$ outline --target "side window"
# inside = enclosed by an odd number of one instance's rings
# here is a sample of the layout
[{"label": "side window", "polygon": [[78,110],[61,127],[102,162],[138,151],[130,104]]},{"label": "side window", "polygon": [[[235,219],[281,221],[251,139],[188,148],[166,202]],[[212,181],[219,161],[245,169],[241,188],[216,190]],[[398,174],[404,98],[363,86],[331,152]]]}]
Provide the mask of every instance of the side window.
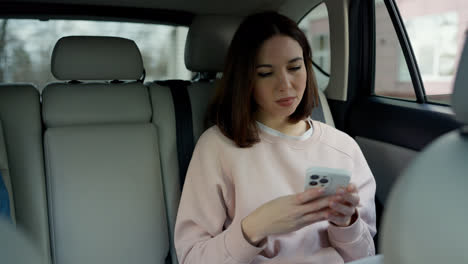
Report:
[{"label": "side window", "polygon": [[[426,96],[428,102],[450,104],[450,97],[452,93],[454,79],[463,44],[464,38],[468,28],[468,1],[462,1],[415,0],[410,1],[396,1],[414,53],[422,80]],[[392,65],[397,65],[398,73],[394,81],[393,87],[387,86],[378,87],[377,77],[385,78],[385,70],[389,70],[390,65],[380,67],[380,73],[377,67],[379,63],[379,56],[386,57],[382,43],[382,39],[388,37],[384,34],[387,22],[391,24],[385,4],[381,1],[376,1],[376,77],[375,94],[386,96],[400,92],[402,86],[409,88],[411,83],[404,56],[401,52],[392,60],[388,55],[385,60]],[[405,93],[403,97],[409,94]]]},{"label": "side window", "polygon": [[52,20],[44,21],[24,19],[0,19],[0,82],[32,82],[41,90],[48,83],[55,80],[50,71],[51,54],[54,46],[58,39],[65,36],[76,35],[116,36],[134,40],[140,50],[146,72],[146,80],[179,79],[191,79],[191,73],[185,67],[183,54],[185,42],[188,31],[188,27],[135,23],[65,20]]},{"label": "side window", "polygon": [[331,62],[330,55],[330,45],[329,22],[327,9],[324,2],[313,8],[300,22],[299,26],[306,36],[312,49],[312,59],[314,63],[314,70],[318,84],[318,88],[324,91],[328,85]]},{"label": "side window", "polygon": [[375,53],[376,58],[375,67],[375,89],[374,91],[376,95],[416,101],[416,97],[415,92],[407,65],[399,40],[384,2],[377,0],[375,3],[375,17],[376,23],[375,28],[376,32],[375,39]]}]

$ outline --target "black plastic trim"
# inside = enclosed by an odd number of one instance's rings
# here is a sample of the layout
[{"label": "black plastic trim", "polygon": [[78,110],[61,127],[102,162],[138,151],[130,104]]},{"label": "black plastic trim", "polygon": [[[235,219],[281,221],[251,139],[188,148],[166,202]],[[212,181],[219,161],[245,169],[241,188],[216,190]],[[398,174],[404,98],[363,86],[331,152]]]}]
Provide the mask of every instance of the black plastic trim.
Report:
[{"label": "black plastic trim", "polygon": [[328,73],[325,71],[318,65],[312,60],[312,63],[315,68],[317,68],[317,70],[327,77],[330,77],[329,73]]},{"label": "black plastic trim", "polygon": [[459,128],[461,125],[454,117],[453,113],[449,107],[396,100],[382,97],[371,96],[356,103],[350,114],[350,119],[353,120],[350,126],[350,135],[364,137],[396,145],[417,151],[421,151],[428,144],[441,135],[455,129]]},{"label": "black plastic trim", "polygon": [[334,120],[336,128],[346,132],[349,130],[349,112],[355,100],[359,97],[367,97],[371,92],[371,88],[374,82],[374,65],[375,61],[372,55],[375,54],[375,43],[371,40],[375,39],[373,12],[373,1],[351,1],[349,8],[349,51],[348,84],[347,101],[342,101],[329,99],[328,101]]},{"label": "black plastic trim", "polygon": [[90,5],[74,4],[44,3],[17,2],[0,2],[0,17],[7,18],[24,18],[45,20],[54,19],[74,20],[77,19],[103,21],[134,22],[140,22],[160,24],[173,25],[189,26],[192,22],[194,15],[188,12],[147,8],[125,7]]}]

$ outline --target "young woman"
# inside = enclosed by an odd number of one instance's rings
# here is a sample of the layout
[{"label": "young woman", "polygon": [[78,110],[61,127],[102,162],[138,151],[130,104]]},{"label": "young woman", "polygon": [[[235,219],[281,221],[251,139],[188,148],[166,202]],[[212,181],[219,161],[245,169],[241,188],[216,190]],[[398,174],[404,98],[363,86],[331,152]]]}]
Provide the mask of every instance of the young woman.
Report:
[{"label": "young woman", "polygon": [[[373,236],[376,232],[374,199],[375,181],[363,155],[355,141],[345,134],[327,125],[310,119],[311,112],[319,100],[315,78],[312,70],[311,51],[306,38],[295,22],[272,11],[248,16],[237,30],[230,46],[222,79],[209,115],[215,125],[207,130],[199,139],[188,170],[178,213],[175,230],[175,245],[180,263],[342,263],[374,254]],[[339,189],[335,195],[323,197],[321,189],[310,189],[304,192],[305,172],[311,166],[345,169],[352,173],[350,186]]]}]

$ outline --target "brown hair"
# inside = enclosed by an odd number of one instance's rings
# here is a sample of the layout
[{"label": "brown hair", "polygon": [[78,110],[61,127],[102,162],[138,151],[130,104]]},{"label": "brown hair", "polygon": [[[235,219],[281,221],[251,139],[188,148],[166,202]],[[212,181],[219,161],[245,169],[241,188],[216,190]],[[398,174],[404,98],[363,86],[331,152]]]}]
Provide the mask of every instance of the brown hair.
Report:
[{"label": "brown hair", "polygon": [[312,110],[318,103],[318,94],[315,76],[312,69],[312,53],[306,37],[294,21],[285,16],[270,11],[250,15],[242,22],[234,35],[226,57],[223,76],[217,88],[214,99],[208,110],[208,121],[218,126],[223,134],[232,140],[240,147],[249,147],[260,141],[254,116],[257,106],[253,96],[256,58],[260,48],[265,41],[276,35],[284,35],[290,37],[299,43],[303,51],[303,56],[307,74],[307,82],[303,97],[295,112],[289,116],[289,123],[296,123],[311,115]]}]

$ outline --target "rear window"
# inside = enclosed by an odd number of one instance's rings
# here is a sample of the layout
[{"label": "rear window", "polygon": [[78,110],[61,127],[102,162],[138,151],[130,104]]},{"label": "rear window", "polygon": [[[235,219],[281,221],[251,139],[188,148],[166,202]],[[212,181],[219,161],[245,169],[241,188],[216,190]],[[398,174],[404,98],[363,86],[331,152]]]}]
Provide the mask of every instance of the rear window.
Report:
[{"label": "rear window", "polygon": [[35,84],[40,90],[48,83],[57,80],[52,76],[50,64],[52,51],[57,40],[64,36],[77,35],[100,36],[113,36],[131,39],[135,41],[141,52],[146,73],[146,80],[183,79],[191,79],[191,72],[186,69],[184,62],[184,48],[189,27],[149,24],[113,22],[66,20],[50,20],[46,21],[23,19],[0,19],[0,82],[29,82]]}]

